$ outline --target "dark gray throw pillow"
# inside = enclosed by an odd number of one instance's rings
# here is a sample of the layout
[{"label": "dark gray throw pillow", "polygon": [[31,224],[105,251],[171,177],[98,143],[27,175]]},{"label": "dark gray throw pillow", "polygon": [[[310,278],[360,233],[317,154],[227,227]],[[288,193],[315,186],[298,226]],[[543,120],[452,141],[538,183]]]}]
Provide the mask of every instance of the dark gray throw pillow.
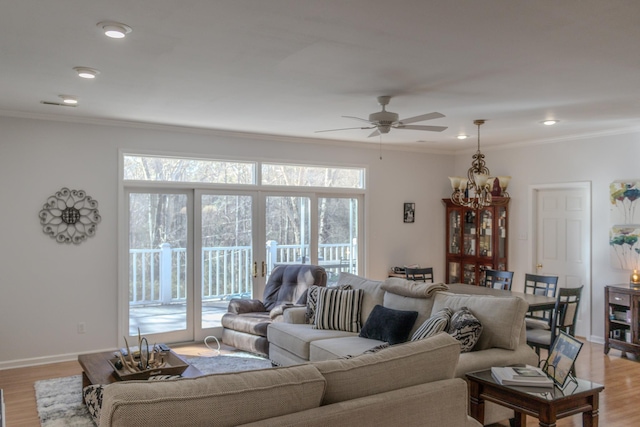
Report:
[{"label": "dark gray throw pillow", "polygon": [[380,305],[376,305],[370,314],[358,336],[387,342],[391,345],[406,342],[418,315],[417,311],[405,311],[386,308]]}]

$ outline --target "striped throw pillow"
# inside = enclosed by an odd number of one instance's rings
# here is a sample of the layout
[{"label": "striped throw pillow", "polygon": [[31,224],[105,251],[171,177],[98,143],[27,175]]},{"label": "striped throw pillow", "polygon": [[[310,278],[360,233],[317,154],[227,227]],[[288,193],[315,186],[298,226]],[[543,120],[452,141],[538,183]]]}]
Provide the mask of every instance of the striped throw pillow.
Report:
[{"label": "striped throw pillow", "polygon": [[343,290],[320,287],[318,291],[315,321],[313,325],[313,329],[323,329],[338,330],[350,332],[359,332],[362,326],[360,321],[362,300],[364,293],[362,289]]},{"label": "striped throw pillow", "polygon": [[[318,291],[321,287],[314,285],[309,287],[307,291],[306,315],[306,320],[308,324],[314,324],[315,322],[316,311],[317,307]],[[336,289],[352,289],[351,284],[346,284],[333,287]]]},{"label": "striped throw pillow", "polygon": [[453,311],[447,307],[440,310],[426,320],[424,322],[414,333],[410,341],[415,341],[429,337],[443,331],[448,331]]}]

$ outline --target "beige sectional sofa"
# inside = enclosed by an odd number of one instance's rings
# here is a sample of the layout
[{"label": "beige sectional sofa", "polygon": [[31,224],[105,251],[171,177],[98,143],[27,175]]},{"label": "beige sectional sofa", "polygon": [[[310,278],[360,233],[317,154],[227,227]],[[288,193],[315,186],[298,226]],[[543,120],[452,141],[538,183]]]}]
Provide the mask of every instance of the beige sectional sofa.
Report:
[{"label": "beige sectional sofa", "polygon": [[[534,351],[526,345],[526,330],[524,320],[528,305],[524,300],[514,297],[497,297],[453,294],[439,291],[426,298],[422,290],[411,297],[412,284],[403,279],[391,278],[384,281],[376,281],[342,272],[337,285],[350,285],[355,289],[364,289],[364,296],[362,304],[361,321],[363,325],[376,304],[392,309],[419,312],[410,336],[432,314],[445,307],[456,310],[466,305],[484,326],[479,339],[472,351],[461,354],[455,370],[455,377],[463,378],[467,372],[520,363],[536,365],[538,360]],[[284,321],[270,325],[267,332],[270,348],[269,356],[275,365],[288,366],[310,361],[316,362],[360,354],[371,348],[381,345],[382,341],[359,337],[357,333],[332,330],[316,329],[306,323],[304,307],[294,307],[284,312]],[[511,410],[487,403],[485,417],[487,425],[513,416]],[[407,288],[410,292],[397,292],[398,288]]]},{"label": "beige sectional sofa", "polygon": [[302,426],[308,427],[345,426],[386,426],[391,425],[437,427],[476,427],[481,425],[467,415],[467,387],[463,380],[454,378],[460,347],[457,341],[444,332],[431,338],[387,348],[374,353],[350,358],[308,363],[300,365],[236,373],[207,375],[199,378],[162,381],[132,381],[115,383],[104,387],[100,426],[132,426],[141,425],[164,426],[234,426],[238,425],[267,427]]}]

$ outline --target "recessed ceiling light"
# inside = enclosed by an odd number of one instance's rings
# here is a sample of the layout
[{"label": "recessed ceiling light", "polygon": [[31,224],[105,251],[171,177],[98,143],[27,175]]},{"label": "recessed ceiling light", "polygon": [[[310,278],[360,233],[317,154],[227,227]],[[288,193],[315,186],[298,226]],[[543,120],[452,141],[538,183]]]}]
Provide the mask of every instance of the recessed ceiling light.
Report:
[{"label": "recessed ceiling light", "polygon": [[557,124],[560,121],[558,120],[549,119],[542,122],[545,125],[549,126]]},{"label": "recessed ceiling light", "polygon": [[63,103],[71,105],[75,105],[78,104],[78,100],[76,97],[68,95],[59,95],[59,96],[63,101]]},{"label": "recessed ceiling light", "polygon": [[121,23],[110,21],[102,21],[96,25],[102,29],[105,35],[111,38],[123,38],[132,31],[131,27]]},{"label": "recessed ceiling light", "polygon": [[94,79],[100,72],[97,70],[92,68],[86,67],[74,67],[73,69],[77,72],[79,77],[87,79]]},{"label": "recessed ceiling light", "polygon": [[463,140],[468,138],[468,135],[459,135],[458,134],[457,139]]}]

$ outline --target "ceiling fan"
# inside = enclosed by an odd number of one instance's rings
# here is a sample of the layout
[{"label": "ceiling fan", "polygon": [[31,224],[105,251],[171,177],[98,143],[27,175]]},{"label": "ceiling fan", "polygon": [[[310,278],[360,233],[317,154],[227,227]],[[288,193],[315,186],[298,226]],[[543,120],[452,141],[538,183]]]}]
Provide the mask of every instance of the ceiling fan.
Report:
[{"label": "ceiling fan", "polygon": [[448,128],[443,126],[409,125],[411,123],[435,119],[445,117],[442,113],[434,112],[400,120],[397,113],[386,111],[385,106],[388,105],[391,98],[390,96],[380,96],[376,99],[382,107],[382,111],[370,114],[368,120],[351,116],[341,116],[343,117],[368,123],[370,126],[362,127],[357,127],[316,131],[316,133],[357,129],[376,129],[367,137],[373,137],[382,134],[388,134],[391,128],[398,129],[403,129],[440,132]]}]

